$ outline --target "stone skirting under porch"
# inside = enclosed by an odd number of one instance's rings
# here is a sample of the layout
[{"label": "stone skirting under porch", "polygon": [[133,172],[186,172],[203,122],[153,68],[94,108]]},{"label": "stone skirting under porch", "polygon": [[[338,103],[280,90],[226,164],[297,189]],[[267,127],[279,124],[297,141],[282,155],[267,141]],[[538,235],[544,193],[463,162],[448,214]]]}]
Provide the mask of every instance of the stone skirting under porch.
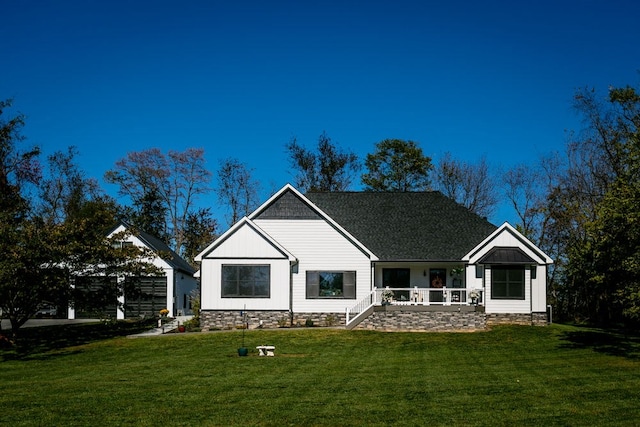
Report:
[{"label": "stone skirting under porch", "polygon": [[472,331],[486,329],[484,306],[409,306],[383,305],[374,307],[373,313],[354,328],[359,329],[389,331]]},{"label": "stone skirting under porch", "polygon": [[543,326],[547,324],[547,313],[519,314],[514,313],[506,314],[486,314],[483,306],[442,306],[438,307],[432,306],[402,306],[389,305],[385,306],[375,306],[372,314],[352,329],[362,329],[392,331],[468,331],[483,330],[493,325],[508,324]]}]

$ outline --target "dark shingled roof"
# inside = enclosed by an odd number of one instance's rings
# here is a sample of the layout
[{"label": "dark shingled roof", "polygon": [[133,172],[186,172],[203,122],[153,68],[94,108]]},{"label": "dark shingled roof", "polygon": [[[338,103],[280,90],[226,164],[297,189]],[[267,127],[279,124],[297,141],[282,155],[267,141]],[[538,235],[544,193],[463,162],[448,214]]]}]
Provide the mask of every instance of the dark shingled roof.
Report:
[{"label": "dark shingled roof", "polygon": [[144,242],[173,268],[178,271],[182,271],[192,276],[197,270],[189,264],[185,259],[180,256],[164,242],[152,235],[145,232],[139,232],[137,237]]},{"label": "dark shingled roof", "polygon": [[431,192],[311,192],[305,195],[323,211],[361,242],[381,260],[459,260],[494,231],[497,227],[437,191]]},{"label": "dark shingled roof", "polygon": [[173,250],[164,242],[149,233],[138,231],[124,221],[120,221],[106,234],[109,235],[121,225],[125,227],[130,232],[140,239],[150,249],[155,252],[158,256],[164,260],[174,269],[192,275],[196,272],[196,269],[193,267]]}]

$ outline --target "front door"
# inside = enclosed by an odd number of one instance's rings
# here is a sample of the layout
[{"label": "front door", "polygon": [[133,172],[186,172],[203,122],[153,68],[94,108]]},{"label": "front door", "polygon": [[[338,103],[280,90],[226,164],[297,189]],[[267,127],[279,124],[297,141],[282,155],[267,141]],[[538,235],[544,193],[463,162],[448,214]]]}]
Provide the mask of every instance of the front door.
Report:
[{"label": "front door", "polygon": [[[430,288],[435,289],[443,289],[446,285],[446,269],[438,268],[431,268],[430,271]],[[443,291],[437,290],[439,291],[430,291],[430,302],[444,302]]]}]

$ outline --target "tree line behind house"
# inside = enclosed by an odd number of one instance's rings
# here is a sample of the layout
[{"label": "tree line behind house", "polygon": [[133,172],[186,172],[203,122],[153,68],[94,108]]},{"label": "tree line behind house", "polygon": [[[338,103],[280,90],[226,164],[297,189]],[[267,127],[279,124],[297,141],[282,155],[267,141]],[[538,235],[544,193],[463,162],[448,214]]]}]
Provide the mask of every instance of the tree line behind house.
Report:
[{"label": "tree line behind house", "polygon": [[[375,143],[364,159],[334,143],[324,131],[315,145],[302,145],[295,137],[285,144],[286,164],[292,168],[294,184],[300,191],[344,191],[358,188],[367,191],[439,191],[483,217],[492,216],[500,200],[509,202],[519,221],[513,225],[557,261],[549,273],[549,292],[556,319],[594,323],[602,325],[637,324],[640,319],[640,133],[640,96],[634,87],[610,88],[606,97],[589,88],[576,92],[573,106],[586,123],[584,128],[570,134],[564,152],[547,153],[539,159],[503,170],[484,157],[473,163],[459,160],[454,153],[447,153],[437,162],[424,154],[419,142],[390,138]],[[75,162],[79,152],[74,146],[43,158],[39,147],[29,146],[21,132],[26,120],[19,112],[4,118],[12,106],[11,100],[0,102],[0,249],[5,256],[0,263],[0,306],[7,317],[12,310],[22,310],[24,319],[35,313],[41,303],[68,289],[68,283],[55,267],[62,265],[80,271],[93,264],[123,267],[140,254],[104,244],[104,231],[119,219],[163,240],[189,262],[220,233],[257,207],[261,190],[252,168],[238,158],[219,159],[217,171],[207,170],[203,148],[163,152],[156,148],[124,154],[103,177],[104,182],[116,185],[123,204],[106,193],[95,177],[87,176]],[[198,201],[214,194],[225,211],[225,218],[216,218],[210,207],[201,208]]]}]

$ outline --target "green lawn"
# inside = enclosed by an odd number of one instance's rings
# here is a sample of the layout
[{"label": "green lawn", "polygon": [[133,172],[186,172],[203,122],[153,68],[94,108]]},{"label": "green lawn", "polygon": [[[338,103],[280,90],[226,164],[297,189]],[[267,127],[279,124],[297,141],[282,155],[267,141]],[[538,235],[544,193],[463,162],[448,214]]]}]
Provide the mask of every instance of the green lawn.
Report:
[{"label": "green lawn", "polygon": [[[247,331],[244,339],[250,350],[249,357],[237,357],[242,338],[241,331],[168,335],[148,338],[90,338],[83,344],[81,339],[93,326],[79,326],[65,329],[77,338],[69,345],[48,346],[30,344],[30,353],[0,352],[0,425],[103,426],[219,426],[240,425],[301,426],[324,425],[347,426],[396,425],[485,425],[489,426],[556,425],[638,425],[640,421],[640,341],[637,336],[625,336],[598,330],[556,325],[548,327],[505,326],[479,333],[390,333],[313,328]],[[258,357],[255,345],[275,344],[276,358]]]}]

